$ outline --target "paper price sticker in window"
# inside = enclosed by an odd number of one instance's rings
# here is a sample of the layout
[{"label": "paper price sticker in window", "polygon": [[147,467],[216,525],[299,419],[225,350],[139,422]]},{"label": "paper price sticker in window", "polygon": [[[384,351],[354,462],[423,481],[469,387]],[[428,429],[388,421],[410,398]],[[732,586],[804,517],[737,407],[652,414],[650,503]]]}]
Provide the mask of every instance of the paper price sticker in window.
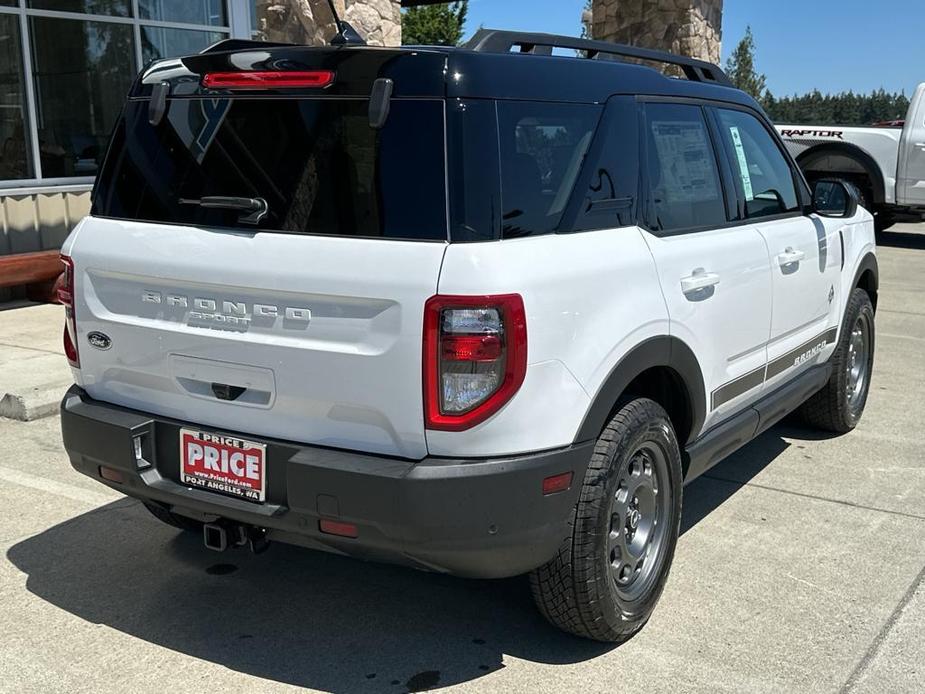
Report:
[{"label": "paper price sticker in window", "polygon": [[738,127],[734,126],[730,126],[730,131],[735,149],[746,200],[750,201],[754,200],[754,196],[748,162]]}]

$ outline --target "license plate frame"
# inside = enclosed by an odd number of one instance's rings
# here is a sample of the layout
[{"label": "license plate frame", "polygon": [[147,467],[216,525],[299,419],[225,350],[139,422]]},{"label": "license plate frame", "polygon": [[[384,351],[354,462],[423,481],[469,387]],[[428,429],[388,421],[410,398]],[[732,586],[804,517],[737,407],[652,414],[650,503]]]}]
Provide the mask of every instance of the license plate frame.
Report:
[{"label": "license plate frame", "polygon": [[181,483],[190,487],[257,504],[266,503],[267,459],[265,443],[217,434],[207,431],[184,427],[179,430],[179,470]]}]

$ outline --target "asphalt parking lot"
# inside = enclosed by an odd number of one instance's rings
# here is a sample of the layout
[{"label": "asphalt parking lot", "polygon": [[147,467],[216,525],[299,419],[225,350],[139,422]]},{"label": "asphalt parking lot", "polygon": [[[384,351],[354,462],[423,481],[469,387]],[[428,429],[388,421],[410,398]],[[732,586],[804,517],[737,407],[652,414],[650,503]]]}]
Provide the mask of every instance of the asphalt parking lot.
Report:
[{"label": "asphalt parking lot", "polygon": [[479,583],[355,561],[278,545],[256,558],[241,551],[219,555],[151,518],[141,506],[73,472],[61,447],[58,417],[26,422],[0,419],[0,692],[90,692],[283,691],[303,688],[336,692],[399,692],[451,687],[464,691],[701,692],[925,692],[925,281],[925,224],[887,231],[880,251],[881,285],[875,374],[866,416],[855,433],[834,439],[787,423],[773,429],[686,489],[683,530],[668,587],[650,625],[627,645],[615,647],[573,639],[546,625],[534,610],[524,579]]}]

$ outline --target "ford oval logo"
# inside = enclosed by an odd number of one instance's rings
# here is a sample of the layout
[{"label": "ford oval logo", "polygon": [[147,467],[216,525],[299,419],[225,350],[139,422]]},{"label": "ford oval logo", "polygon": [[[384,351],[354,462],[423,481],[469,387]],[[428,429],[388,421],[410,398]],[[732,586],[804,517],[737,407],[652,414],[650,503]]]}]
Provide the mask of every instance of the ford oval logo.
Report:
[{"label": "ford oval logo", "polygon": [[103,333],[95,331],[88,333],[87,338],[89,344],[95,348],[102,350],[108,350],[113,345],[110,337]]}]

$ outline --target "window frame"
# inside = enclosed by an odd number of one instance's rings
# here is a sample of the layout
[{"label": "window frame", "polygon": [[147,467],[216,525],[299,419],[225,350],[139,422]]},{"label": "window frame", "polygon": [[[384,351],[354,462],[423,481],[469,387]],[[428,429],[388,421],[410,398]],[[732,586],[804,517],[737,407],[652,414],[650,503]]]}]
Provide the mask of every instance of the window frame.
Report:
[{"label": "window frame", "polygon": [[[785,219],[809,216],[812,212],[812,200],[809,186],[804,175],[784,144],[782,139],[763,113],[747,105],[713,99],[651,95],[640,95],[635,98],[637,102],[639,143],[639,185],[638,226],[654,236],[663,237],[699,233]],[[701,225],[664,231],[656,228],[651,222],[651,195],[648,166],[648,140],[646,136],[645,104],[665,104],[663,103],[696,106],[702,110],[712,142],[726,202],[726,222],[720,226]],[[800,207],[794,211],[750,219],[745,216],[744,190],[740,191],[736,181],[731,158],[726,150],[719,124],[718,108],[740,111],[755,117],[768,133],[787,163],[793,179]]]},{"label": "window frame", "polygon": [[224,25],[206,25],[148,19],[140,17],[138,0],[129,0],[131,16],[106,15],[60,10],[48,10],[29,7],[29,0],[16,0],[12,6],[0,5],[0,14],[16,16],[19,22],[20,48],[23,67],[24,91],[24,133],[27,139],[26,145],[33,163],[33,176],[29,178],[5,179],[0,180],[0,190],[5,194],[16,194],[19,189],[52,188],[56,186],[85,186],[88,190],[96,176],[44,177],[42,171],[38,120],[39,110],[36,92],[30,21],[34,17],[127,25],[132,27],[133,54],[131,67],[126,68],[136,74],[143,68],[142,27],[204,31],[224,34],[226,38],[251,38],[251,13],[237,0],[223,0],[226,20]]},{"label": "window frame", "polygon": [[[637,226],[641,198],[638,184],[641,174],[639,131],[637,126],[635,101],[632,96],[616,95],[608,100],[583,162],[568,202],[555,234],[573,234]],[[619,179],[615,180],[616,197],[591,201],[588,194],[596,171],[603,164],[607,164],[621,176],[637,182],[623,190]],[[626,143],[622,148],[629,159],[618,160],[616,143]]]},{"label": "window frame", "polygon": [[[721,155],[715,133],[705,107],[705,102],[697,99],[639,96],[637,100],[640,180],[639,198],[642,202],[638,207],[638,226],[658,237],[666,237],[710,231],[740,224],[740,220],[731,218],[729,188],[732,184],[729,178],[730,174],[728,166],[724,165],[725,158]],[[704,123],[717,170],[723,202],[725,220],[719,225],[701,225],[662,230],[654,222],[654,214],[649,157],[648,118],[646,107],[649,104],[691,106],[699,111]]]},{"label": "window frame", "polygon": [[[742,221],[748,223],[755,223],[807,216],[811,211],[811,196],[808,183],[774,128],[770,126],[766,119],[751,109],[731,104],[711,104],[705,108],[710,112],[717,139],[721,144],[727,164],[733,172],[732,183],[738,202],[739,211]],[[733,164],[735,154],[730,149],[723,135],[720,114],[721,110],[737,111],[753,117],[764,129],[788,166],[797,200],[797,209],[772,215],[748,218],[746,211],[746,199],[740,176],[735,175]]]},{"label": "window frame", "polygon": [[[513,240],[519,238],[535,238],[565,233],[577,233],[593,229],[574,230],[572,226],[580,220],[580,215],[575,211],[576,199],[584,195],[582,186],[585,180],[589,162],[598,153],[603,139],[604,127],[611,115],[610,102],[561,101],[529,99],[492,99],[496,118],[494,123],[498,156],[497,160],[498,178],[498,201],[500,206],[497,215],[498,220],[497,233],[497,240]],[[547,231],[519,236],[505,237],[503,216],[505,204],[504,185],[505,181],[504,172],[501,118],[501,108],[508,104],[531,104],[535,106],[549,105],[556,106],[597,108],[599,112],[592,136],[574,182],[563,207],[557,224]]]}]

